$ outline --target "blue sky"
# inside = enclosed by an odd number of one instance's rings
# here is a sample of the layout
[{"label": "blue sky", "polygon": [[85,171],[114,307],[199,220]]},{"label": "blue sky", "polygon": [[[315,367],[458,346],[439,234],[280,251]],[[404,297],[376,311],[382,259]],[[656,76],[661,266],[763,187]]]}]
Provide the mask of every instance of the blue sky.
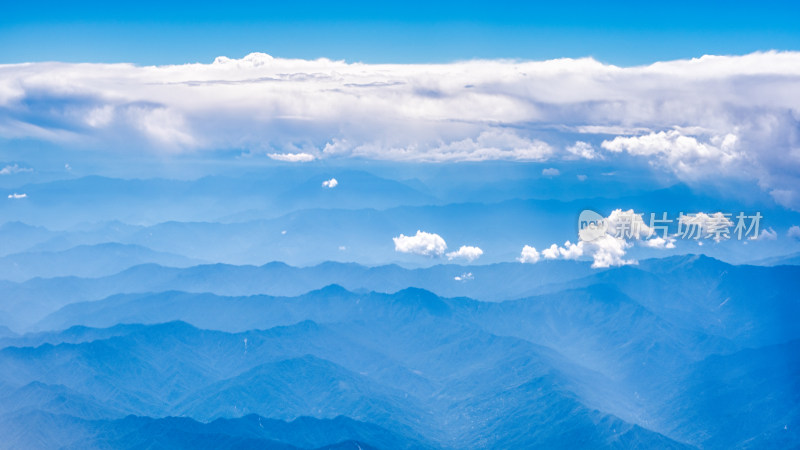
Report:
[{"label": "blue sky", "polygon": [[83,62],[132,62],[140,64],[162,64],[211,61],[217,56],[241,57],[256,50],[276,56],[310,59],[321,57],[369,62],[440,62],[476,58],[506,58],[539,59],[590,56],[610,64],[629,65],[712,54],[742,54],[760,50],[791,50],[800,48],[799,6],[793,2],[725,2],[672,2],[668,3],[609,2],[396,2],[168,2],[147,0],[119,5],[112,2],[15,2],[4,5],[0,23],[0,63],[53,60]]}]

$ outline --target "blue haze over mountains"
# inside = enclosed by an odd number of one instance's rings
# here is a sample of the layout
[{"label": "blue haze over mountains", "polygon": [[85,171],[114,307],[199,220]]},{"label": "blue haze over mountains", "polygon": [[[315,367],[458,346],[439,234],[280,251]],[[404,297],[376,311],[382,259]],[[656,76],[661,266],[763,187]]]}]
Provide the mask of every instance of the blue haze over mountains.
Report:
[{"label": "blue haze over mountains", "polygon": [[[800,318],[798,243],[784,237],[800,216],[755,193],[745,197],[734,186],[688,185],[628,173],[623,182],[606,167],[566,166],[557,177],[542,176],[543,164],[507,163],[407,165],[363,162],[345,166],[334,163],[271,164],[255,169],[229,167],[178,174],[88,170],[37,170],[0,177],[0,373],[0,448],[274,448],[279,449],[510,448],[793,448],[800,445]],[[635,265],[593,270],[590,261],[544,260],[532,265],[516,261],[524,244],[543,248],[577,238],[577,215],[585,208],[606,214],[618,208],[647,212],[759,212],[781,238],[698,244],[679,240],[674,250],[630,249]],[[396,252],[391,238],[419,230],[441,234],[451,251],[463,245],[479,246],[485,254],[472,263]],[[320,186],[331,177],[339,181],[334,189]]]}]

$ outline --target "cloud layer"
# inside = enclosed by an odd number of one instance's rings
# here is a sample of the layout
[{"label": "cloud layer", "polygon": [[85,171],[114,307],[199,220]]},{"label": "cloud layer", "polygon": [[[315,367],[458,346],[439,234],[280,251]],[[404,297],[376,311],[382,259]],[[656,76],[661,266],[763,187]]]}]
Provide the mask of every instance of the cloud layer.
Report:
[{"label": "cloud layer", "polygon": [[353,157],[406,161],[563,160],[607,161],[611,158],[631,157],[685,181],[716,177],[754,179],[781,204],[800,208],[800,53],[767,52],[740,56],[712,56],[626,68],[603,64],[592,59],[565,59],[537,62],[509,61],[476,61],[422,65],[373,65],[340,61],[280,59],[256,52],[241,59],[218,58],[213,63],[141,67],[128,64],[87,64],[41,63],[0,66],[0,135],[7,139],[37,139],[56,143],[65,148],[129,149],[159,153],[231,149],[288,162],[304,162],[322,158]]}]

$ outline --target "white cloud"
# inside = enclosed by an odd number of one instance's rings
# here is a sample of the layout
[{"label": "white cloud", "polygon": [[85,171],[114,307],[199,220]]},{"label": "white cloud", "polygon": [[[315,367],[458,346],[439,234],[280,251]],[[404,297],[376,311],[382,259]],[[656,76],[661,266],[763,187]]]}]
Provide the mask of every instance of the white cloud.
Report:
[{"label": "white cloud", "polygon": [[285,162],[308,162],[314,160],[314,156],[308,153],[269,153],[267,156],[272,159]]},{"label": "white cloud", "polygon": [[338,181],[334,178],[331,178],[331,179],[323,181],[322,183],[322,187],[331,189],[336,187],[338,185]]},{"label": "white cloud", "polygon": [[0,170],[0,175],[8,175],[20,173],[31,172],[33,171],[33,168],[21,167],[17,164],[7,165]]},{"label": "white cloud", "polygon": [[584,256],[593,258],[592,268],[604,268],[623,265],[636,264],[637,262],[631,259],[624,259],[627,249],[633,245],[626,240],[607,234],[592,241],[578,241],[578,243],[565,242],[564,246],[560,247],[555,244],[541,253],[548,259],[556,259],[577,260]]},{"label": "white cloud", "polygon": [[454,277],[455,282],[456,281],[469,281],[474,279],[474,275],[470,272],[466,272]]},{"label": "white cloud", "polygon": [[406,236],[402,234],[393,238],[396,252],[416,254],[426,256],[439,256],[443,255],[447,248],[445,240],[437,234],[418,230],[415,236]]},{"label": "white cloud", "polygon": [[624,259],[627,249],[633,245],[624,239],[618,238],[607,234],[592,241],[583,241],[581,240],[576,243],[566,241],[564,245],[560,247],[554,243],[549,248],[542,251],[542,255],[547,259],[555,259],[576,260],[585,256],[593,259],[592,268],[604,268],[623,265],[636,264],[636,261],[631,259]]},{"label": "white cloud", "polygon": [[590,160],[601,159],[604,157],[598,152],[597,152],[591,144],[583,141],[576,141],[575,144],[566,148],[567,151],[570,155],[570,159],[580,158]]},{"label": "white cloud", "polygon": [[580,175],[577,175],[577,179],[582,182],[587,180],[588,179],[587,175],[582,174],[578,174]]},{"label": "white cloud", "polygon": [[554,168],[546,168],[542,170],[542,175],[545,176],[550,177],[554,177],[560,175],[560,171],[558,169]]},{"label": "white cloud", "polygon": [[605,220],[608,225],[605,233],[597,238],[589,241],[580,240],[576,243],[567,240],[562,247],[554,243],[540,253],[546,259],[556,259],[575,260],[583,258],[592,258],[592,268],[603,268],[633,264],[637,264],[636,259],[625,259],[627,252],[636,243],[647,248],[658,249],[675,249],[675,238],[671,236],[659,236],[656,230],[647,226],[643,220],[641,215],[632,210],[615,209]]},{"label": "white cloud", "polygon": [[738,150],[738,139],[736,135],[732,134],[710,136],[704,143],[701,136],[690,136],[679,130],[671,130],[650,133],[646,135],[625,137],[619,136],[602,142],[601,146],[611,152],[618,153],[623,151],[633,155],[647,157],[651,164],[660,166],[683,178],[692,179],[702,176],[709,175],[708,167],[714,167],[718,173],[733,169],[738,169],[737,163],[742,161],[745,155]]},{"label": "white cloud", "polygon": [[642,245],[649,248],[660,249],[675,249],[675,238],[669,237],[663,237],[657,236],[650,239],[645,240],[641,242]]},{"label": "white cloud", "polygon": [[546,160],[553,152],[552,148],[543,141],[525,137],[514,131],[489,129],[482,131],[475,137],[468,137],[461,139],[446,141],[405,143],[401,140],[390,142],[373,141],[363,142],[335,139],[324,146],[322,153],[326,156],[338,156],[342,155],[378,159],[385,159],[399,161],[436,162],[471,161],[503,160],[524,161],[537,161]]},{"label": "white cloud", "polygon": [[20,194],[16,193],[11,193],[13,194],[9,194],[8,197],[10,199],[22,199],[27,198],[27,194],[25,193]]},{"label": "white cloud", "polygon": [[462,246],[456,251],[447,253],[446,255],[449,260],[456,259],[464,259],[471,262],[478,259],[483,253],[482,249],[478,247],[474,246]]},{"label": "white cloud", "polygon": [[537,263],[540,259],[540,253],[535,249],[537,248],[527,245],[525,245],[522,250],[520,256],[516,259],[522,263]]},{"label": "white cloud", "polygon": [[[542,250],[541,255],[546,259],[556,259],[560,256],[559,248],[557,244],[553,244],[548,248]],[[567,241],[568,245],[569,241]]]},{"label": "white cloud", "polygon": [[[0,132],[6,139],[33,139],[53,142],[66,149],[86,148],[160,152],[187,152],[235,148],[282,161],[301,162],[318,158],[349,157],[410,161],[479,161],[496,159],[538,161],[561,157],[592,161],[630,155],[687,181],[724,177],[754,179],[782,205],[800,208],[800,146],[796,132],[800,118],[800,52],[763,52],[740,56],[712,56],[622,68],[586,58],[543,61],[467,61],[442,64],[365,64],[340,61],[284,59],[257,53],[238,59],[219,57],[213,63],[147,67],[128,64],[41,63],[0,65],[0,105],[5,113]],[[543,136],[562,142],[577,133],[587,136],[557,154]],[[601,140],[602,154],[587,141]]]},{"label": "white cloud", "polygon": [[762,229],[760,233],[754,240],[777,240],[777,233],[774,229],[770,227],[771,228]]},{"label": "white cloud", "polygon": [[794,239],[800,240],[800,226],[796,225],[792,225],[787,232],[787,236]]}]

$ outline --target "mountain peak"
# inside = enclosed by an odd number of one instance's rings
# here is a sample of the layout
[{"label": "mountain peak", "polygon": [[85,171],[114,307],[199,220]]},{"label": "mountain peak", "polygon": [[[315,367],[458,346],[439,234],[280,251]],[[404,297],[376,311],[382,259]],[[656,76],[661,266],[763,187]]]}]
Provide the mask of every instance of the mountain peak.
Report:
[{"label": "mountain peak", "polygon": [[345,288],[338,284],[330,284],[316,290],[310,291],[309,294],[317,295],[332,296],[342,296],[351,295],[352,293]]},{"label": "mountain peak", "polygon": [[391,295],[393,303],[423,309],[432,314],[439,316],[448,314],[451,307],[438,296],[432,292],[424,289],[414,287],[410,287],[399,291]]}]

